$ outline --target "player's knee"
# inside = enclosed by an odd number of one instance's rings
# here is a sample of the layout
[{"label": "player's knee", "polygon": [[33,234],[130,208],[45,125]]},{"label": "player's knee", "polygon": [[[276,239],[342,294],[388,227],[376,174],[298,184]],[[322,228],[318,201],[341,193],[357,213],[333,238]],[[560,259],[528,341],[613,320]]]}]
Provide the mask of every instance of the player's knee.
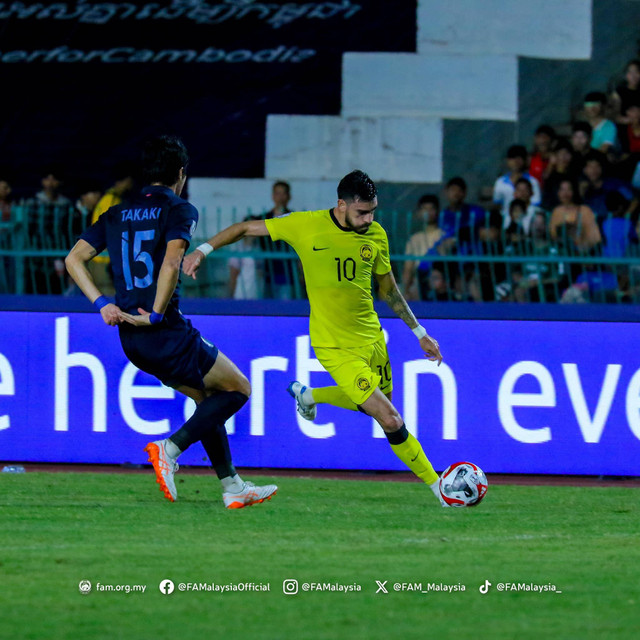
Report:
[{"label": "player's knee", "polygon": [[244,375],[240,375],[235,383],[233,391],[237,391],[249,397],[251,396],[251,385],[248,379]]},{"label": "player's knee", "polygon": [[381,416],[379,420],[380,424],[384,431],[388,432],[392,432],[396,431],[400,429],[404,423],[400,415],[396,412],[389,412]]},{"label": "player's knee", "polygon": [[215,394],[219,392],[238,392],[248,397],[251,395],[251,385],[248,379],[239,371],[235,371],[228,375],[223,380],[217,380],[209,385],[205,390],[207,397]]}]

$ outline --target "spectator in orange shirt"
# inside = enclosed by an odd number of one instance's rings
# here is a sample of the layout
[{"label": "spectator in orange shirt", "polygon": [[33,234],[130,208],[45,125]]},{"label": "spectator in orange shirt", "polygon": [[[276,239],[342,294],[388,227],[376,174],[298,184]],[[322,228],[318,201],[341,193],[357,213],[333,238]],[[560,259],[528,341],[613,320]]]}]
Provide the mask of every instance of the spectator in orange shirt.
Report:
[{"label": "spectator in orange shirt", "polygon": [[534,135],[534,148],[530,159],[529,170],[529,174],[538,180],[541,186],[543,186],[545,172],[549,164],[553,143],[557,137],[554,130],[550,125],[540,125],[537,129]]}]

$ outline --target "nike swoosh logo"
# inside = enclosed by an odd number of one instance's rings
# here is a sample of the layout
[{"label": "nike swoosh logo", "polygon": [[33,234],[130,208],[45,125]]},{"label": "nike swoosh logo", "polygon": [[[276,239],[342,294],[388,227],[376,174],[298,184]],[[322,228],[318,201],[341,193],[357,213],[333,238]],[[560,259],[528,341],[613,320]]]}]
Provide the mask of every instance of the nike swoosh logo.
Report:
[{"label": "nike swoosh logo", "polygon": [[416,460],[419,455],[419,451],[413,459],[411,459],[412,462]]},{"label": "nike swoosh logo", "polygon": [[321,248],[316,248],[314,245],[313,247],[313,251],[320,251],[329,249],[329,247]]}]

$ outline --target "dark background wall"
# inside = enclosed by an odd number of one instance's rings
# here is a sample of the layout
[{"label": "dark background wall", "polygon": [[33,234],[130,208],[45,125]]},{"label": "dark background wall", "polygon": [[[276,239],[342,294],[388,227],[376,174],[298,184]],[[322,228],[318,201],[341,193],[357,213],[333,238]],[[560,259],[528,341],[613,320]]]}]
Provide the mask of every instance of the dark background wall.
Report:
[{"label": "dark background wall", "polygon": [[19,191],[35,190],[43,167],[56,162],[66,169],[70,184],[90,175],[106,180],[114,163],[134,156],[143,137],[160,131],[181,134],[190,150],[192,176],[262,177],[264,168],[264,134],[267,113],[336,114],[340,111],[341,59],[343,51],[415,51],[416,27],[415,0],[371,0],[304,3],[178,0],[164,3],[3,3],[0,7],[0,73],[3,89],[0,104],[0,162],[8,168]]},{"label": "dark background wall", "polygon": [[[182,135],[190,150],[192,176],[255,177],[263,176],[265,118],[268,113],[337,114],[340,110],[340,62],[343,51],[415,51],[415,0],[374,0],[303,3],[255,3],[178,0],[164,3],[3,3],[0,9],[0,76],[3,88],[0,103],[0,172],[11,175],[19,196],[37,190],[42,169],[54,162],[66,170],[68,191],[84,178],[93,177],[107,183],[114,163],[135,157],[141,139],[164,130]],[[517,141],[530,145],[533,130],[543,122],[558,126],[569,122],[587,91],[612,89],[627,60],[637,55],[640,32],[640,3],[636,0],[593,0],[593,55],[590,61],[557,61],[520,58],[520,122],[445,120],[444,134],[444,176],[463,175],[468,181],[473,199],[500,174],[505,147]],[[388,209],[409,209],[423,192],[440,192],[441,185],[381,184],[381,204]]]}]

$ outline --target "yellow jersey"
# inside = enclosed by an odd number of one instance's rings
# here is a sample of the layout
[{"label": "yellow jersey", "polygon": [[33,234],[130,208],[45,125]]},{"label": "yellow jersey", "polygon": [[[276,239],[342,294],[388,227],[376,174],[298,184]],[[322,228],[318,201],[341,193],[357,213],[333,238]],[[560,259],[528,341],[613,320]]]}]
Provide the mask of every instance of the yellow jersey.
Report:
[{"label": "yellow jersey", "polygon": [[[99,218],[103,214],[110,208],[122,202],[122,198],[113,192],[110,188],[101,198],[98,202],[92,213],[91,224],[94,224]],[[105,250],[102,254],[94,257],[93,262],[107,264],[111,261],[108,254]]]},{"label": "yellow jersey", "polygon": [[345,348],[365,346],[376,342],[380,336],[381,326],[373,305],[372,274],[382,275],[391,271],[387,234],[378,222],[373,222],[365,234],[359,234],[340,225],[331,209],[318,211],[296,212],[264,220],[272,240],[282,240],[291,245],[298,255],[302,263],[311,310],[310,319],[310,338],[312,346]]}]

